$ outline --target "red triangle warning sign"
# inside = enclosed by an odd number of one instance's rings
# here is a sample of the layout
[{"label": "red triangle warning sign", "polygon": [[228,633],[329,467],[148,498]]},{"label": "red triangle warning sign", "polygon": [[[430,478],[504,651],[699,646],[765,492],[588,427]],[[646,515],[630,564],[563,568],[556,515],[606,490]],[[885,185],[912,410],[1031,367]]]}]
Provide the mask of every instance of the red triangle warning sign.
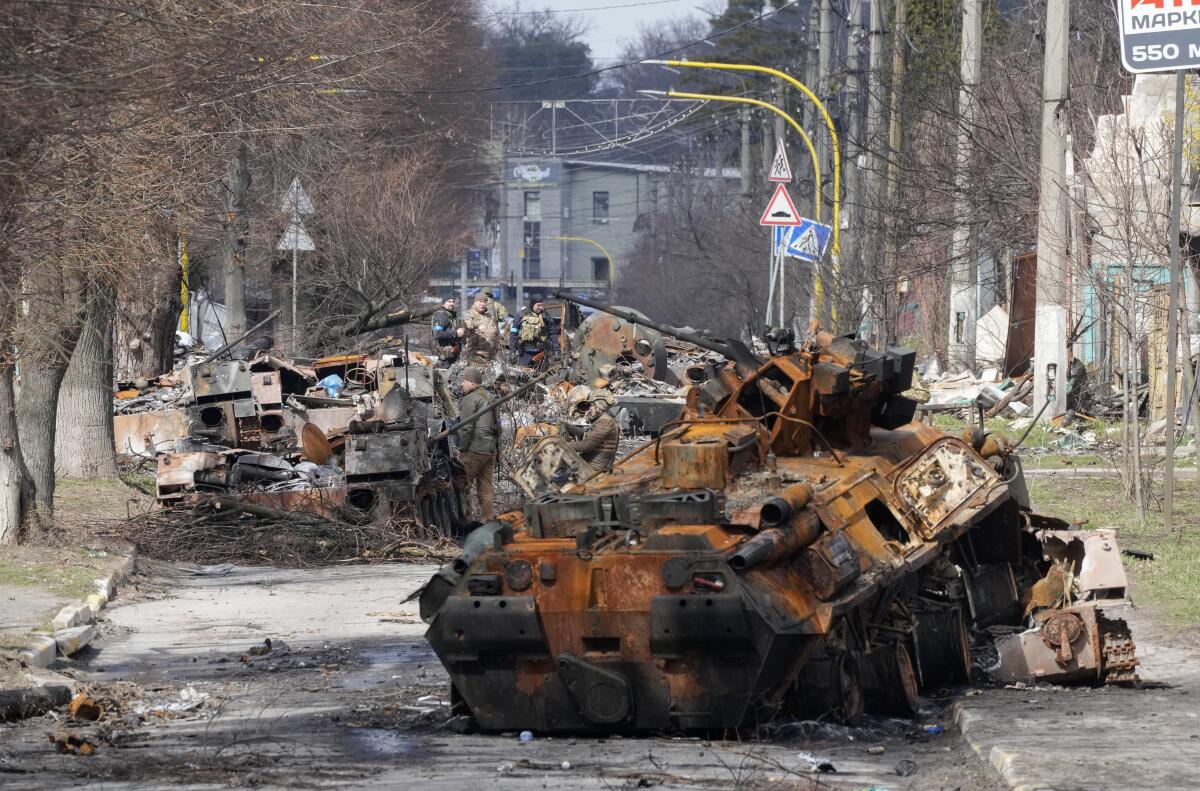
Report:
[{"label": "red triangle warning sign", "polygon": [[802,220],[784,184],[780,183],[778,186],[760,220],[760,225],[769,226],[791,226],[801,224]]}]

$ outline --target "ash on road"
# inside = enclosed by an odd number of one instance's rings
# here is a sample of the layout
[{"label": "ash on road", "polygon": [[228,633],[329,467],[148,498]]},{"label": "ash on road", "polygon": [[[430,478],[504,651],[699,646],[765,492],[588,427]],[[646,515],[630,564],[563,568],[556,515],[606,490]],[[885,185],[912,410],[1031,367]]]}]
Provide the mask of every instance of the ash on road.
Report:
[{"label": "ash on road", "polygon": [[[448,679],[425,640],[415,606],[400,603],[435,571],[432,566],[377,565],[309,570],[237,568],[222,576],[192,576],[164,566],[136,579],[139,587],[107,612],[100,644],[66,669],[109,707],[101,723],[71,724],[60,714],[0,727],[0,784],[14,790],[96,784],[108,788],[217,788],[242,785],[297,788],[414,787],[460,791],[463,787],[530,788],[777,788],[1000,789],[997,773],[965,746],[948,721],[947,701],[931,702],[920,721],[875,721],[867,728],[847,729],[808,723],[777,723],[755,738],[536,738],[523,744],[516,734],[460,734],[448,713]],[[46,735],[71,730],[98,745],[92,756],[58,754]],[[924,725],[947,725],[944,733],[928,733]]]}]

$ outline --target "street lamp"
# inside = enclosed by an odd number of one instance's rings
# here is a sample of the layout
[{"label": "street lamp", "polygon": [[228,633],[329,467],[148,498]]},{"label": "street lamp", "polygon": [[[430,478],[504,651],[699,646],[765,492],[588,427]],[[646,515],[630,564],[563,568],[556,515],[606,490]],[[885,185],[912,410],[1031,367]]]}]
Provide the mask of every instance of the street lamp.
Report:
[{"label": "street lamp", "polygon": [[747,104],[766,109],[784,118],[801,137],[809,151],[814,171],[816,193],[815,198],[815,219],[820,222],[822,214],[822,204],[820,191],[821,179],[819,158],[811,138],[794,118],[784,110],[767,102],[747,97],[728,96],[672,91],[640,90],[641,94],[666,96],[670,98],[689,100],[702,100],[743,104]]},{"label": "street lamp", "polygon": [[615,294],[615,267],[611,257],[607,250],[598,242],[590,238],[574,236],[551,236],[546,238],[551,240],[581,242],[587,243],[596,247],[604,256],[608,263],[609,279],[609,304],[612,305]]},{"label": "street lamp", "polygon": [[[768,110],[780,116],[787,121],[794,131],[799,134],[806,145],[813,165],[815,193],[814,199],[815,219],[820,223],[822,216],[821,181],[820,162],[811,138],[794,118],[784,110],[765,101],[744,97],[703,94],[674,91],[666,91],[642,90],[638,93],[664,96],[675,99],[710,101],[747,104]],[[770,280],[768,299],[767,321],[770,323],[773,308],[776,278],[779,280],[780,320],[784,321],[784,285],[785,281],[782,255],[777,266],[776,259],[777,251],[772,249]],[[818,269],[814,277],[814,297],[817,305],[821,305],[823,291]],[[835,202],[835,218],[837,209]]]},{"label": "street lamp", "polygon": [[785,80],[812,101],[822,115],[831,136],[834,165],[833,234],[832,246],[835,260],[840,253],[841,162],[840,145],[836,127],[825,105],[810,88],[787,73],[777,69],[749,64],[722,63],[718,62],[675,60],[644,60],[648,64],[675,67],[700,68],[717,70],[750,72],[766,74]]}]

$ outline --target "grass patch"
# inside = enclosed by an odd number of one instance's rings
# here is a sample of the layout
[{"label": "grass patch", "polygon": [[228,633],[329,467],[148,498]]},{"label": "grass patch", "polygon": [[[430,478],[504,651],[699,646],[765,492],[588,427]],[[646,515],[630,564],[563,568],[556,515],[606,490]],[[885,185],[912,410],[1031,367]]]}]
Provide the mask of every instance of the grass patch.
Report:
[{"label": "grass patch", "polygon": [[[96,568],[86,564],[78,565],[71,563],[25,561],[6,558],[0,558],[0,586],[35,587],[47,590],[55,594],[74,599],[81,599],[94,590],[94,580],[98,577]],[[81,554],[81,561],[85,556]]]},{"label": "grass patch", "polygon": [[1034,507],[1037,511],[1069,520],[1087,520],[1088,527],[1112,527],[1118,529],[1120,546],[1154,553],[1156,559],[1147,561],[1125,558],[1125,564],[1139,602],[1153,605],[1173,623],[1190,626],[1200,624],[1200,484],[1194,481],[1178,481],[1176,485],[1175,534],[1164,534],[1162,514],[1150,505],[1144,526],[1139,524],[1135,506],[1126,500],[1120,481],[1104,479],[1030,479],[1028,483]]}]

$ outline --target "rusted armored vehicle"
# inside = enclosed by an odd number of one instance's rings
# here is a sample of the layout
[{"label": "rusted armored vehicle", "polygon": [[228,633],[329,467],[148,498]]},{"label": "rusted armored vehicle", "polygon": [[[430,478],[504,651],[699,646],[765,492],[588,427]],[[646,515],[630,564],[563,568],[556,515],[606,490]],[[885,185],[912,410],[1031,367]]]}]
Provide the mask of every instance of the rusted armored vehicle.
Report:
[{"label": "rusted armored vehicle", "polygon": [[787,343],[763,360],[742,344],[684,335],[684,340],[724,354],[729,362],[704,384],[692,387],[684,415],[607,472],[534,500],[471,533],[459,558],[436,574],[420,596],[427,637],[452,678],[454,699],[485,728],[561,732],[720,729],[752,726],[782,712],[854,722],[866,710],[902,715],[915,713],[920,690],[969,680],[972,636],[1007,635],[1010,670],[1023,662],[1022,675],[1053,681],[1133,681],[1137,663],[1125,624],[1108,612],[1124,599],[1124,578],[1112,535],[1084,542],[1084,532],[1030,510],[1015,456],[1003,440],[978,433],[960,439],[913,421],[915,405],[902,394],[910,387],[915,355],[903,349],[873,352],[856,340],[820,334],[799,350]]}]

